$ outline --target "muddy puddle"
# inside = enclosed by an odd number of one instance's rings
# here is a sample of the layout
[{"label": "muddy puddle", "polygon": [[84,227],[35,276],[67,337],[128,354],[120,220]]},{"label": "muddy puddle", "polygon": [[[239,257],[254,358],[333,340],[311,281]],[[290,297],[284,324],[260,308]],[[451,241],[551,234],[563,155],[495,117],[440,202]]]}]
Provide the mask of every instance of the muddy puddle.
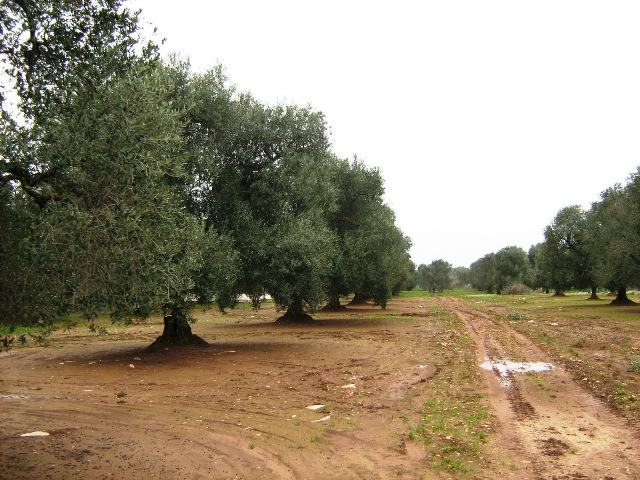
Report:
[{"label": "muddy puddle", "polygon": [[552,364],[544,362],[516,362],[504,359],[487,359],[479,366],[483,369],[496,372],[499,376],[501,385],[508,389],[512,384],[511,375],[515,373],[520,373],[541,372],[553,370],[555,368]]}]

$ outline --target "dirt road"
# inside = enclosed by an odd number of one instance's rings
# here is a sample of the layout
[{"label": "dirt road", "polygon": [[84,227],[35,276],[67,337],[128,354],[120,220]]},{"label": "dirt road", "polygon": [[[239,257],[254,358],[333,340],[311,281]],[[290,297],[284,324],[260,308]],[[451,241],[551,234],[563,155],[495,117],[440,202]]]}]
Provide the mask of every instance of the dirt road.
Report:
[{"label": "dirt road", "polygon": [[[570,374],[553,364],[553,360],[527,338],[510,328],[507,322],[468,306],[453,298],[442,298],[443,304],[464,321],[478,348],[478,363],[488,362],[495,367],[485,373],[490,398],[499,427],[491,448],[510,452],[530,478],[580,479],[585,478],[616,479],[621,478],[640,479],[640,445],[637,431],[576,383]],[[524,374],[504,372],[499,369],[504,360],[527,364],[533,369],[545,364],[553,365],[553,370]]]},{"label": "dirt road", "polygon": [[[352,307],[341,313],[317,313],[315,323],[298,326],[275,324],[278,314],[270,306],[256,313],[244,308],[222,315],[212,310],[201,312],[194,331],[210,343],[209,347],[149,353],[144,350],[161,331],[161,322],[109,329],[109,335],[97,336],[79,328],[55,334],[48,347],[23,348],[0,354],[0,479],[106,479],[155,478],[171,479],[360,479],[503,478],[548,479],[555,478],[640,479],[638,434],[558,367],[550,371],[502,376],[479,366],[487,359],[553,363],[539,349],[496,317],[467,307],[456,299],[418,298],[393,299],[386,312],[370,306]],[[24,437],[20,435],[43,430],[48,436]]]}]

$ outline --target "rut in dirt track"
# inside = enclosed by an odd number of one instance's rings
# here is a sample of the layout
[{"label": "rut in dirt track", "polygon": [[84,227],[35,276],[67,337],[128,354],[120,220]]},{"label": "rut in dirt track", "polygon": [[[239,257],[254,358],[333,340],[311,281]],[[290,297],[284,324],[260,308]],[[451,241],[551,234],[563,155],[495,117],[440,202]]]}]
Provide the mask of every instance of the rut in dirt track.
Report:
[{"label": "rut in dirt track", "polygon": [[[525,374],[500,372],[496,368],[484,371],[494,416],[498,426],[490,447],[504,456],[506,461],[514,465],[514,477],[538,479],[575,479],[582,478],[605,479],[640,479],[640,442],[637,434],[603,404],[578,385],[569,374],[556,365],[551,371]],[[444,306],[463,320],[478,349],[478,364],[508,360],[520,362],[537,362],[554,363],[547,355],[525,336],[517,332],[503,319],[470,307],[455,298],[441,298]]]}]

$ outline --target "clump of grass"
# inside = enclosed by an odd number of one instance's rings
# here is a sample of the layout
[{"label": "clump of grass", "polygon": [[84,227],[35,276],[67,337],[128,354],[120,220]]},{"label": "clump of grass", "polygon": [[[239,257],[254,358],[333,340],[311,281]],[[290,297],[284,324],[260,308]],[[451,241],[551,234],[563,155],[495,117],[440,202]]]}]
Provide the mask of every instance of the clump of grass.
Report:
[{"label": "clump of grass", "polygon": [[628,366],[628,371],[631,372],[636,373],[640,373],[640,355],[634,355],[630,360]]},{"label": "clump of grass", "polygon": [[580,335],[577,339],[572,345],[573,347],[582,348],[586,345],[586,339],[584,336]]},{"label": "clump of grass", "polygon": [[506,315],[506,318],[512,320],[531,320],[532,318],[531,316],[525,313],[521,312],[517,310],[513,310]]},{"label": "clump of grass", "polygon": [[618,388],[615,393],[614,401],[621,405],[631,403],[638,401],[640,397],[632,392],[624,388]]}]

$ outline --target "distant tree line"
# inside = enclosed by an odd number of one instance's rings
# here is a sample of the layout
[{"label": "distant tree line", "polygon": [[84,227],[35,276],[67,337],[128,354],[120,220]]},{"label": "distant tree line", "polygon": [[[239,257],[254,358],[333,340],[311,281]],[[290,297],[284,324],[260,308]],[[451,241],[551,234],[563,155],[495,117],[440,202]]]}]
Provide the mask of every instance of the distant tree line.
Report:
[{"label": "distant tree line", "polygon": [[627,289],[640,285],[640,210],[640,169],[631,175],[625,185],[617,184],[602,193],[599,200],[593,203],[588,211],[577,205],[562,208],[544,231],[544,241],[531,247],[528,253],[518,247],[507,247],[496,253],[487,254],[472,264],[468,274],[473,288],[490,292],[501,293],[506,286],[521,283],[533,288],[552,289],[557,296],[570,289],[585,289],[591,292],[591,299],[597,299],[597,289],[603,288],[616,293],[615,304],[631,303],[627,295]]},{"label": "distant tree line", "polygon": [[338,158],[332,153],[325,116],[309,107],[264,104],[230,84],[220,66],[203,73],[192,73],[188,62],[177,58],[161,62],[156,44],[140,39],[138,13],[124,8],[122,0],[96,0],[77,2],[8,0],[0,5],[0,54],[4,79],[0,92],[0,323],[46,323],[70,312],[81,312],[88,318],[107,312],[116,320],[128,321],[164,311],[165,329],[161,342],[194,342],[188,320],[193,297],[205,302],[216,301],[221,309],[233,307],[240,294],[247,294],[257,308],[265,294],[270,294],[289,319],[299,320],[323,304],[338,308],[343,295],[372,300],[382,307],[405,283],[413,267],[408,254],[410,240],[397,228],[393,211],[383,202],[383,181],[379,171],[358,161]]},{"label": "distant tree line", "polygon": [[448,262],[442,259],[432,261],[429,265],[421,264],[413,268],[413,274],[409,277],[410,279],[405,285],[405,290],[411,290],[418,287],[431,293],[437,293],[452,288],[463,288],[468,286],[469,280],[469,268],[465,267],[454,267]]}]

